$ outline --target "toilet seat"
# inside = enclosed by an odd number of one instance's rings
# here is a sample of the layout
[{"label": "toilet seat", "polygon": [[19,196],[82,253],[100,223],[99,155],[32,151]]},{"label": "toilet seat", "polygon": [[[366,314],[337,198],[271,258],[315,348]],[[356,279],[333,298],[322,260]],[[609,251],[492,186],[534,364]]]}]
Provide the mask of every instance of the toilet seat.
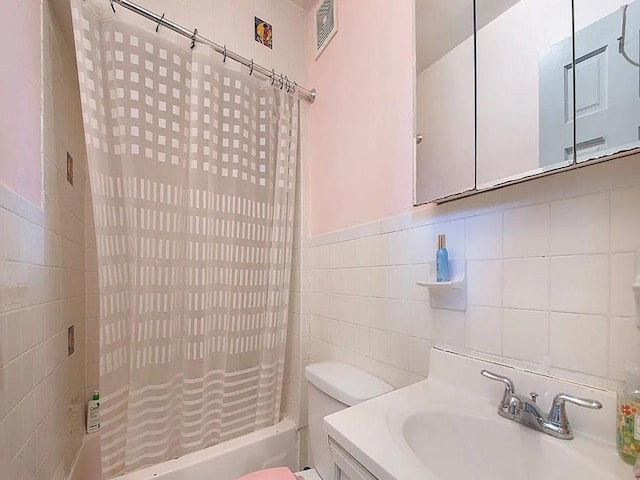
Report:
[{"label": "toilet seat", "polygon": [[251,473],[241,477],[237,480],[296,480],[297,478],[290,469],[286,468],[272,468],[270,469],[262,470]]}]

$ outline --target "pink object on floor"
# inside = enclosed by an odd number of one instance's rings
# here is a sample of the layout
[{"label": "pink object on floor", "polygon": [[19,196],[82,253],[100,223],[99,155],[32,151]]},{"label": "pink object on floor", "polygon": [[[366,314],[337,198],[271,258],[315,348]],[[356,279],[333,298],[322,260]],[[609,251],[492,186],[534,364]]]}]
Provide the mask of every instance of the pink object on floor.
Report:
[{"label": "pink object on floor", "polygon": [[292,473],[290,469],[286,468],[271,468],[273,469],[268,469],[254,472],[244,476],[237,480],[296,480],[297,477]]}]

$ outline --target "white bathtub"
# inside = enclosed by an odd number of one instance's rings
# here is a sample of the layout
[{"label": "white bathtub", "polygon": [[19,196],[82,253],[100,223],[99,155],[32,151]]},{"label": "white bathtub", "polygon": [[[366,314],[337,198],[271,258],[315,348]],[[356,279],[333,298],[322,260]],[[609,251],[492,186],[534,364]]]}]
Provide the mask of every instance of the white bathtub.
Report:
[{"label": "white bathtub", "polygon": [[[236,480],[241,476],[256,470],[279,466],[285,466],[297,471],[297,436],[295,423],[286,417],[276,425],[200,451],[119,477],[120,480]],[[70,474],[69,480],[101,480],[99,444],[99,434],[86,435]]]}]

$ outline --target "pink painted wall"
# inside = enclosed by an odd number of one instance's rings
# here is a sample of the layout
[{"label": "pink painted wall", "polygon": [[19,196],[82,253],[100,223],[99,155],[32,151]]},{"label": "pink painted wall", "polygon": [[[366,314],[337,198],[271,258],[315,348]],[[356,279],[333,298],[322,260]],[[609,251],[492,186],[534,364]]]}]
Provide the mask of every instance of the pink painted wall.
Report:
[{"label": "pink painted wall", "polygon": [[41,2],[37,0],[1,0],[0,5],[0,58],[2,64],[0,70],[0,182],[34,204],[40,205],[42,172],[41,161],[41,34]]},{"label": "pink painted wall", "polygon": [[314,49],[314,14],[308,16],[308,84],[318,89],[318,99],[310,109],[309,141],[310,145],[309,191],[310,211],[309,226],[311,235],[317,235],[400,213],[411,209],[413,201],[413,85],[414,67],[413,54],[412,1],[392,2],[383,0],[357,1],[337,1],[338,33],[316,61]]}]

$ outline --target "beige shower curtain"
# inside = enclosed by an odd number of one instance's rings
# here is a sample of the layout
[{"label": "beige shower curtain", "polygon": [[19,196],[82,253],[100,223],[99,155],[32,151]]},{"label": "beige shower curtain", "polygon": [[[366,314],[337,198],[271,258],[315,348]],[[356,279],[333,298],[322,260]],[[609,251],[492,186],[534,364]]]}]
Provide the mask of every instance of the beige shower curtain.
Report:
[{"label": "beige shower curtain", "polygon": [[100,298],[100,366],[102,467],[106,479],[188,453],[279,422],[289,295],[298,128],[298,98],[223,63],[220,55],[200,43],[191,51],[188,39],[136,25],[141,19],[123,10],[114,15],[107,0],[72,0],[74,26],[98,251]]}]

